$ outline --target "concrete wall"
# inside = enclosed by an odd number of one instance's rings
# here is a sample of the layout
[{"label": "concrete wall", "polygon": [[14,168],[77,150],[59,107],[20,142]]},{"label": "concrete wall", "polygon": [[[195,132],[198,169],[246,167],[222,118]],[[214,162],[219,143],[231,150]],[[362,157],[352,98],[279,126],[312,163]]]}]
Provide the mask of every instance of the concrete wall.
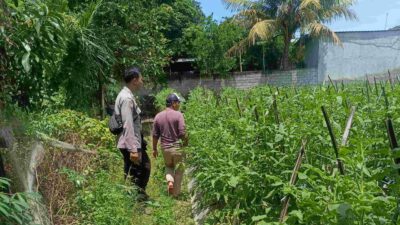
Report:
[{"label": "concrete wall", "polygon": [[183,78],[180,80],[171,80],[167,83],[169,87],[175,89],[179,92],[183,94],[187,93],[191,90],[199,86],[218,91],[219,90],[225,87],[232,87],[240,89],[246,89],[260,85],[266,84],[279,85],[277,86],[286,85],[301,85],[314,84],[318,82],[318,75],[316,69],[303,69],[305,70],[282,71],[276,71],[264,74],[260,71],[241,73],[236,73],[232,76],[228,78],[224,79],[218,78],[219,79],[207,78]]},{"label": "concrete wall", "polygon": [[[342,47],[331,43],[320,41],[318,46],[312,46],[310,52],[311,53],[306,61],[309,67],[315,67],[315,60],[318,60],[317,66],[318,70],[318,78],[319,82],[326,80],[328,75],[334,80],[351,79],[361,78],[373,74],[377,76],[387,74],[387,70],[396,71],[400,70],[400,30],[395,31],[377,31],[355,32],[339,32],[337,33],[341,40],[343,45]],[[313,57],[314,52],[318,52],[318,58]]]},{"label": "concrete wall", "polygon": [[389,30],[387,31],[336,32],[342,42],[342,46],[332,44],[334,43],[318,40],[310,40],[307,46],[306,56],[305,61],[308,69],[288,71],[275,71],[264,74],[260,72],[253,72],[237,73],[230,77],[225,79],[201,78],[192,78],[184,76],[180,79],[170,80],[168,86],[182,93],[186,93],[198,86],[204,87],[215,90],[219,90],[224,87],[232,87],[242,89],[250,88],[255,86],[264,84],[283,85],[293,85],[316,84],[328,80],[328,75],[334,80],[353,80],[363,78],[367,75],[371,80],[373,77],[382,78],[387,76],[389,69],[393,78],[400,74],[400,30]]}]

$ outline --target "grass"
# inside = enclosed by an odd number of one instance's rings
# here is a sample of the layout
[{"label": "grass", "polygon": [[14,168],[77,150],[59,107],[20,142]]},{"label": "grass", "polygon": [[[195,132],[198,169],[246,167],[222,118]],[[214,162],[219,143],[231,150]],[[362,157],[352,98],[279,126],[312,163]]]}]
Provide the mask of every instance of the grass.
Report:
[{"label": "grass", "polygon": [[[186,175],[182,185],[182,191],[181,196],[176,199],[167,195],[164,168],[164,162],[161,153],[156,160],[152,156],[151,143],[148,149],[148,153],[151,158],[151,162],[152,168],[150,180],[147,187],[147,192],[150,197],[149,201],[141,203],[137,203],[134,208],[131,225],[157,225],[161,224],[166,225],[194,225],[195,223],[192,217],[191,210],[190,196],[189,196],[187,188],[187,177]],[[150,138],[145,138],[149,140]]]}]

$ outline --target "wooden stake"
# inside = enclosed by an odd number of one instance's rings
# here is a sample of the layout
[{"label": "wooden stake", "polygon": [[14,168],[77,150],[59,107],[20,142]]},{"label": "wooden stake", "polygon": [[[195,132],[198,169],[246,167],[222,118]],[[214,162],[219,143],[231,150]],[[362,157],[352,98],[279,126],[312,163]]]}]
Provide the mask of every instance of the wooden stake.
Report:
[{"label": "wooden stake", "polygon": [[386,108],[388,111],[389,107],[389,104],[387,96],[385,91],[385,87],[383,85],[382,87],[382,93],[384,97],[385,101]]},{"label": "wooden stake", "polygon": [[341,175],[344,175],[344,168],[342,162],[339,157],[339,151],[336,139],[334,135],[333,129],[332,129],[329,118],[324,106],[321,106],[321,109],[323,113],[328,130],[330,135],[332,144],[335,152],[336,159],[337,159],[338,166],[339,172],[340,170]]},{"label": "wooden stake", "polygon": [[370,102],[370,98],[369,91],[370,91],[369,88],[368,82],[369,83],[367,79],[366,81],[366,85],[367,99],[369,104]]},{"label": "wooden stake", "polygon": [[277,100],[275,95],[273,95],[273,104],[274,112],[275,120],[277,124],[280,124],[279,115],[277,104]]},{"label": "wooden stake", "polygon": [[238,98],[236,96],[236,102],[239,113],[239,116],[242,117],[242,110],[241,110]]},{"label": "wooden stake", "polygon": [[[396,138],[394,129],[392,120],[389,117],[386,121],[386,125],[389,141],[391,149],[393,152],[394,153],[400,150],[397,148],[399,148],[398,143]],[[400,157],[396,157],[395,159],[394,157],[394,161],[396,165],[400,166]],[[399,167],[398,172],[400,175],[400,169]]]},{"label": "wooden stake", "polygon": [[338,92],[337,86],[336,86],[329,75],[328,76],[328,77],[332,86],[333,86],[336,92]]},{"label": "wooden stake", "polygon": [[353,106],[351,108],[351,112],[346,124],[345,130],[342,138],[342,142],[341,145],[342,147],[346,145],[347,143],[348,138],[352,124],[352,123],[354,116],[356,108],[357,107]]},{"label": "wooden stake", "polygon": [[390,81],[391,90],[393,91],[394,90],[393,83],[391,76],[391,74],[389,70],[388,69],[389,83]]},{"label": "wooden stake", "polygon": [[341,82],[342,87],[342,91],[344,91],[345,87],[343,79]]},{"label": "wooden stake", "polygon": [[[305,148],[306,142],[304,139],[302,142],[302,145],[297,158],[296,163],[291,176],[290,183],[291,185],[295,185],[297,177],[298,172],[300,168],[301,164],[305,154]],[[284,200],[283,201],[282,210],[281,210],[279,222],[282,223],[287,214],[288,209],[290,200],[290,196],[285,196]]]}]

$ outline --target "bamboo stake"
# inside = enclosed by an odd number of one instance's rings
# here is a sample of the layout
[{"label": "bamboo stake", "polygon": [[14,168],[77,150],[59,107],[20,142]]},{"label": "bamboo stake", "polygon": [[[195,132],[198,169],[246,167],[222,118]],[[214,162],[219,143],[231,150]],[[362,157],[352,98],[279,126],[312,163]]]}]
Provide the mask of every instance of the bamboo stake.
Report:
[{"label": "bamboo stake", "polygon": [[333,130],[331,126],[329,118],[324,106],[321,106],[321,109],[323,113],[327,127],[329,132],[334,150],[338,165],[338,168],[342,176],[343,174],[344,176],[344,168],[342,162],[339,157],[339,152],[337,142],[335,137],[334,134]]},{"label": "bamboo stake", "polygon": [[274,111],[275,121],[277,124],[280,124],[279,115],[277,104],[277,100],[275,95],[273,95],[273,107]]},{"label": "bamboo stake", "polygon": [[[303,159],[305,154],[305,148],[306,142],[304,139],[302,142],[302,145],[297,158],[296,163],[293,170],[290,181],[290,185],[295,185],[296,183],[297,175],[301,165]],[[282,210],[281,210],[279,222],[282,223],[287,214],[288,209],[290,200],[290,196],[285,196],[284,200],[283,201]]]},{"label": "bamboo stake", "polygon": [[[398,143],[396,138],[394,129],[392,121],[390,118],[388,118],[385,123],[388,135],[390,147],[394,156],[399,150],[399,148]],[[400,211],[400,199],[397,199],[397,209],[394,214],[393,217],[393,224],[397,224],[398,219]],[[396,157],[396,155],[393,159],[396,166],[397,164],[398,168],[397,170],[399,175],[400,175],[400,157]]]},{"label": "bamboo stake", "polygon": [[366,85],[368,88],[370,92],[372,92],[371,85],[370,87],[370,82],[367,75],[366,76]]},{"label": "bamboo stake", "polygon": [[383,85],[382,88],[382,93],[384,97],[386,107],[387,111],[389,108],[389,104],[387,96],[385,91],[385,87]]},{"label": "bamboo stake", "polygon": [[345,146],[347,143],[347,142],[349,135],[352,124],[352,123],[354,116],[356,108],[357,107],[353,106],[351,108],[351,112],[346,124],[345,130],[343,135],[342,140],[341,146]]},{"label": "bamboo stake", "polygon": [[329,80],[331,84],[334,88],[336,92],[338,92],[337,85],[336,87],[330,76],[328,75]]},{"label": "bamboo stake", "polygon": [[341,82],[342,90],[343,92],[345,89],[345,87],[343,79]]},{"label": "bamboo stake", "polygon": [[242,117],[242,110],[241,110],[238,98],[236,96],[236,102],[239,113],[239,116]]},{"label": "bamboo stake", "polygon": [[368,83],[369,83],[367,79],[366,82],[366,87],[367,97],[368,103],[370,103],[370,99],[369,90],[370,92],[368,85],[369,87]]},{"label": "bamboo stake", "polygon": [[389,83],[390,81],[391,90],[393,91],[394,90],[393,83],[391,76],[391,74],[389,70],[388,69]]},{"label": "bamboo stake", "polygon": [[[273,102],[274,114],[276,123],[279,127],[280,124],[279,113],[277,104],[277,100],[275,95],[273,95]],[[282,152],[285,152],[284,141],[283,139],[282,142],[281,148]]]},{"label": "bamboo stake", "polygon": [[[400,150],[397,148],[399,148],[397,140],[394,129],[393,123],[391,119],[389,117],[386,121],[386,125],[389,141],[392,152],[396,152]],[[394,160],[395,164],[400,166],[400,157],[395,157]],[[400,175],[400,169],[399,167],[398,172]]]}]

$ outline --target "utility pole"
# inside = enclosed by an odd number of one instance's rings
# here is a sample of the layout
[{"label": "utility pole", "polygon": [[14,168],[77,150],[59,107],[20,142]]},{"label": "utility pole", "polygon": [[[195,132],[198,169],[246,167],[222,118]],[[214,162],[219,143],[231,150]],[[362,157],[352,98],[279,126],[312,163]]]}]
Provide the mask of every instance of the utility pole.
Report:
[{"label": "utility pole", "polygon": [[386,13],[386,19],[384,31],[385,30],[387,29],[387,25],[388,17],[389,13]]}]

